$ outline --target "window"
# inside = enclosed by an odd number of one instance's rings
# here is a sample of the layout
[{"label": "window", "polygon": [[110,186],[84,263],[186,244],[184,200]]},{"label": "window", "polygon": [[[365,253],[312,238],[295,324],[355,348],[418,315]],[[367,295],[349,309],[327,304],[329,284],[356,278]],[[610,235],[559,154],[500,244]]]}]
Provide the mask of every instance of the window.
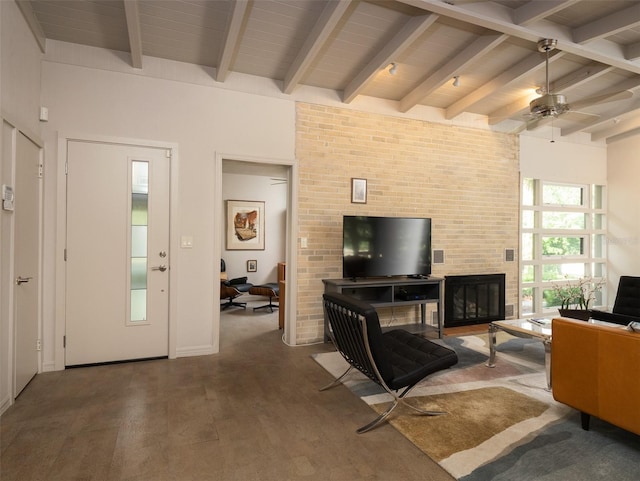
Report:
[{"label": "window", "polygon": [[[555,297],[552,287],[555,282],[589,277],[600,278],[605,277],[606,261],[604,186],[568,184],[525,178],[522,184],[521,219],[521,298],[520,313],[522,317],[535,316],[548,316],[556,314],[560,301]],[[600,291],[593,305],[600,306],[606,304]]]},{"label": "window", "polygon": [[131,177],[132,181],[131,198],[131,254],[130,259],[131,263],[130,280],[130,323],[136,323],[146,321],[147,311],[147,241],[149,196],[148,185],[149,165],[148,161],[132,161]]}]

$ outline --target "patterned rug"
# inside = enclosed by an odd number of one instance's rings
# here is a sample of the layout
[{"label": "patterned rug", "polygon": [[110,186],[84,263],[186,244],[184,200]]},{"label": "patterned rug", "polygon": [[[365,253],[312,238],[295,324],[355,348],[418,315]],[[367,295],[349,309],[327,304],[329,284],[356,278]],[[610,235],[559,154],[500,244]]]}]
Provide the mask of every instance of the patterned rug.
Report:
[{"label": "patterned rug", "polygon": [[[464,481],[512,480],[527,481],[637,480],[640,467],[640,437],[593,418],[589,432],[581,430],[579,413],[555,400],[547,389],[544,368],[544,350],[541,342],[513,337],[499,332],[496,367],[488,368],[485,364],[488,358],[487,335],[451,337],[438,341],[456,350],[460,362],[452,368],[432,375],[412,390],[409,402],[428,410],[446,411],[442,416],[416,416],[399,406],[389,419],[389,423],[457,479]],[[377,412],[382,412],[391,398],[377,385],[358,372],[352,372],[343,383]],[[338,353],[315,354],[314,359],[336,378],[345,371],[347,364]]]}]

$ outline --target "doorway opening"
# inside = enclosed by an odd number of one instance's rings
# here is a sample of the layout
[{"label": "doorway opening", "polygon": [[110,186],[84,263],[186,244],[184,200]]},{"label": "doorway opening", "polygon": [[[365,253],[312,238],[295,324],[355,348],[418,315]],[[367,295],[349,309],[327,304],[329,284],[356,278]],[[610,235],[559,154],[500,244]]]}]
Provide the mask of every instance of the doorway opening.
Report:
[{"label": "doorway opening", "polygon": [[[217,215],[214,251],[225,264],[225,272],[221,274],[221,281],[216,290],[214,310],[214,343],[216,352],[220,350],[220,338],[225,338],[224,347],[240,339],[236,334],[238,329],[225,331],[225,325],[241,323],[249,328],[256,323],[280,333],[285,343],[295,338],[295,326],[286,321],[295,305],[295,293],[290,293],[285,284],[279,282],[286,270],[286,283],[293,286],[290,276],[293,259],[291,245],[295,245],[293,235],[295,183],[296,167],[294,162],[274,159],[241,158],[220,154],[217,158],[216,172],[218,181],[215,211]],[[232,281],[239,289],[231,305],[223,281]],[[243,243],[244,237],[250,241]],[[227,340],[227,334],[233,338]]]}]

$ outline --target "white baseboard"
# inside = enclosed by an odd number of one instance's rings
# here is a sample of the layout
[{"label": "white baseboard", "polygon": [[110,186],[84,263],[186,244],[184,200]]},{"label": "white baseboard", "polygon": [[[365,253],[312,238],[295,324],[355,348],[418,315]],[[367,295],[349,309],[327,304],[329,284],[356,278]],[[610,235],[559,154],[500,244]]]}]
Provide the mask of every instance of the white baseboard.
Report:
[{"label": "white baseboard", "polygon": [[207,355],[214,354],[214,350],[212,345],[205,345],[201,346],[194,346],[185,348],[181,348],[176,350],[176,358],[185,357],[189,357]]},{"label": "white baseboard", "polygon": [[55,362],[51,361],[49,362],[47,362],[43,363],[42,368],[42,372],[51,372],[56,371],[56,369]]},{"label": "white baseboard", "polygon": [[1,415],[12,405],[12,401],[9,395],[0,402],[0,415]]}]

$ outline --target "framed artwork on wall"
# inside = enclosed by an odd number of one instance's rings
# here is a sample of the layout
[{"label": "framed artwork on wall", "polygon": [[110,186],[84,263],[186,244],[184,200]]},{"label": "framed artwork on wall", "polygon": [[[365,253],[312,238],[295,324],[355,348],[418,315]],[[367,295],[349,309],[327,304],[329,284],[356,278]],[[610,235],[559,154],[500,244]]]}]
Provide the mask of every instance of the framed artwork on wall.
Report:
[{"label": "framed artwork on wall", "polygon": [[351,178],[351,203],[367,203],[367,180],[360,178]]},{"label": "framed artwork on wall", "polygon": [[265,250],[265,201],[227,200],[226,239],[226,246],[227,250]]},{"label": "framed artwork on wall", "polygon": [[247,260],[247,272],[257,272],[257,260]]}]

